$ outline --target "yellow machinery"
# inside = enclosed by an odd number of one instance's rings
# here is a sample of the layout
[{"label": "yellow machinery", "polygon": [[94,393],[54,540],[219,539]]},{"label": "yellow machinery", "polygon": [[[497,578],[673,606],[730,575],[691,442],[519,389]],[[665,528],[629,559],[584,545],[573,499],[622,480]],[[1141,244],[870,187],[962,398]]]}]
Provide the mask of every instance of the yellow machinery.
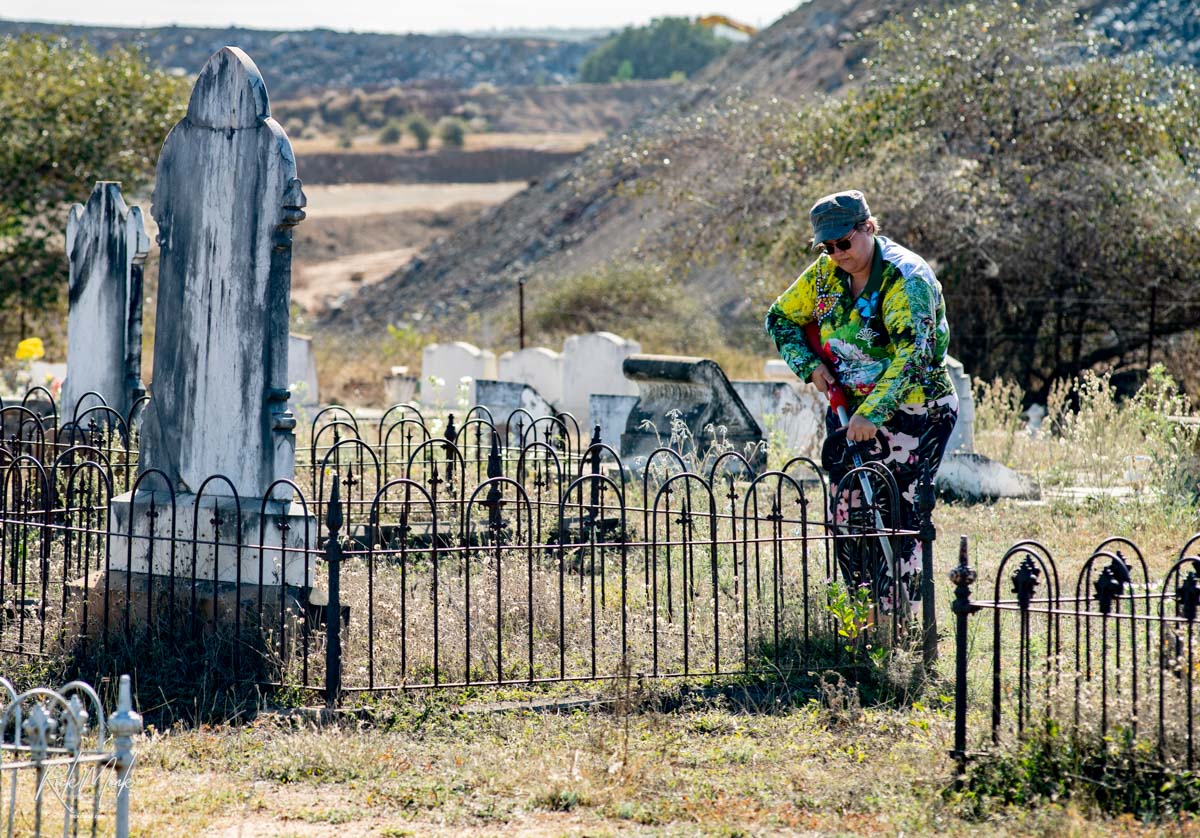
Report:
[{"label": "yellow machinery", "polygon": [[700,17],[696,20],[696,24],[712,28],[719,26],[723,26],[743,33],[752,37],[757,34],[758,30],[754,27],[734,20],[726,16],[713,14]]}]

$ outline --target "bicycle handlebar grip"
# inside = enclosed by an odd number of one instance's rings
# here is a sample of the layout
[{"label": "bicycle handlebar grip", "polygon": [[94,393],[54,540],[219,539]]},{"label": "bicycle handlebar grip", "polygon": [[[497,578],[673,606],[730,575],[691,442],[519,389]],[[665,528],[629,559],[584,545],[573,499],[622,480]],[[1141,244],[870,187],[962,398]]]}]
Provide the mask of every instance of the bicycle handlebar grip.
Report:
[{"label": "bicycle handlebar grip", "polygon": [[845,414],[849,414],[849,403],[844,390],[840,384],[834,383],[829,386],[827,393],[830,405],[836,414],[841,414],[844,410]]}]

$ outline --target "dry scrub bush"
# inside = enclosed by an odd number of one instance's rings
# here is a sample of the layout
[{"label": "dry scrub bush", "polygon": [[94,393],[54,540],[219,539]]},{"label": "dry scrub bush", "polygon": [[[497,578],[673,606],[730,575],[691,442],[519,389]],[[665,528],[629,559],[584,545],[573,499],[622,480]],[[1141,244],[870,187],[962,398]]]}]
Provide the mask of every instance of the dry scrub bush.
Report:
[{"label": "dry scrub bush", "polygon": [[998,379],[990,383],[976,381],[976,444],[979,451],[1038,479],[1045,486],[1132,487],[1137,497],[1168,505],[1194,503],[1200,472],[1197,460],[1200,431],[1193,406],[1161,367],[1155,367],[1144,387],[1134,396],[1123,400],[1113,388],[1109,376],[1088,372],[1078,379],[1058,382],[1051,388],[1044,421],[1038,433],[1029,432],[1021,407],[1025,395],[1016,385]]}]

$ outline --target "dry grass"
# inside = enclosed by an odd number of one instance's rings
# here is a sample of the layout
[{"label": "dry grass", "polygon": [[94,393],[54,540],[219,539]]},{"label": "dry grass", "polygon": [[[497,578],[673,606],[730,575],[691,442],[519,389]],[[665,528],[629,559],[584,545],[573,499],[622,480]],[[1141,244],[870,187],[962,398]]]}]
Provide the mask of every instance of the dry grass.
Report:
[{"label": "dry grass", "polygon": [[[673,712],[476,713],[464,713],[431,698],[404,705],[386,726],[373,725],[369,733],[352,725],[321,729],[263,717],[249,728],[155,733],[142,746],[133,813],[140,834],[344,835],[507,834],[561,835],[654,834],[678,835],[821,834],[1156,834],[1157,827],[1101,817],[1064,804],[999,812],[984,822],[965,819],[954,798],[943,793],[953,778],[945,754],[951,739],[950,716],[941,709],[869,710],[850,721],[812,704],[767,706],[718,700],[700,701]],[[1192,820],[1174,823],[1173,834],[1196,834]],[[634,702],[653,704],[651,696],[634,695]]]}]

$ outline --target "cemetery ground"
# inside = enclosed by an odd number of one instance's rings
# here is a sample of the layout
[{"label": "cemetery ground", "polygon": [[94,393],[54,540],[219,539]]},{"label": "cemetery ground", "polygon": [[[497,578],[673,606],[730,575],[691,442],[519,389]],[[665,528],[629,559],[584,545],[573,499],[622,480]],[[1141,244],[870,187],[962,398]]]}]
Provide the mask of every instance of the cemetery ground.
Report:
[{"label": "cemetery ground", "polygon": [[[1019,538],[1039,539],[1052,548],[1063,577],[1071,577],[1106,535],[1128,536],[1143,549],[1153,578],[1161,578],[1183,542],[1200,527],[1193,501],[1163,496],[1154,477],[1123,473],[1132,456],[1171,442],[1170,427],[1115,403],[1104,388],[1088,390],[1070,428],[1030,439],[1012,406],[1015,394],[1001,385],[980,392],[976,446],[1038,477],[1046,493],[1044,501],[938,505],[935,562],[941,659],[930,682],[913,682],[914,659],[898,652],[887,666],[866,672],[858,690],[840,685],[818,667],[790,678],[586,682],[534,689],[453,689],[349,698],[335,717],[304,708],[320,701],[312,694],[241,695],[232,706],[226,696],[201,693],[168,709],[142,692],[140,708],[151,724],[139,745],[133,813],[136,834],[256,835],[604,834],[1196,834],[1200,825],[1174,807],[1197,799],[1193,780],[1184,775],[1175,788],[1150,774],[1131,783],[1150,804],[1138,817],[1104,802],[1104,781],[1081,773],[1068,756],[1006,746],[964,790],[955,788],[952,588],[946,574],[957,562],[957,536],[968,536],[979,597],[989,596],[999,558]],[[990,621],[976,620],[970,634],[972,727],[986,728]],[[53,673],[25,664],[29,681],[54,681]],[[1083,483],[1092,487],[1082,495],[1062,490]]]},{"label": "cemetery ground", "polygon": [[[152,726],[139,743],[133,821],[137,835],[317,835],[534,834],[539,835],[690,834],[1194,834],[1200,825],[1170,812],[1152,821],[1106,814],[1091,800],[1081,779],[1070,798],[1004,800],[1000,787],[978,795],[954,791],[953,717],[951,589],[945,575],[955,562],[955,534],[968,534],[984,591],[991,581],[988,571],[1018,532],[1056,544],[1062,556],[1086,557],[1097,533],[1127,533],[1160,562],[1177,550],[1178,535],[1197,521],[1141,504],[1106,499],[1080,505],[1068,500],[1037,504],[1002,502],[992,506],[940,505],[935,516],[941,537],[936,561],[942,658],[937,679],[917,690],[883,689],[889,700],[874,705],[869,692],[860,710],[845,692],[822,695],[815,678],[684,684],[622,681],[533,690],[467,690],[419,693],[350,702],[351,709],[330,720],[280,704],[280,695],[253,702],[223,722],[207,717],[202,698],[173,725]],[[1034,783],[1014,761],[1012,793]],[[980,657],[986,631],[980,623],[971,656]],[[150,717],[163,708],[142,705]]]}]

